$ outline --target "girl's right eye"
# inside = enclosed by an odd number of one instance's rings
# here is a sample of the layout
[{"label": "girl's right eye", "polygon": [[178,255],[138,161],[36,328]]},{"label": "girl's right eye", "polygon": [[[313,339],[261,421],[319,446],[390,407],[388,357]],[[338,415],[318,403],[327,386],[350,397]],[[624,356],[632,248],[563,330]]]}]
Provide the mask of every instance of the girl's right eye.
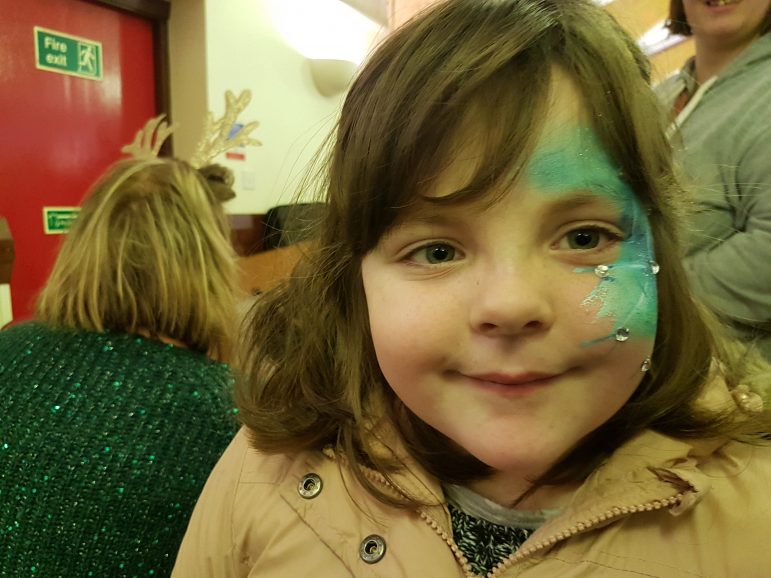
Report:
[{"label": "girl's right eye", "polygon": [[450,245],[445,243],[435,243],[420,247],[409,254],[407,259],[420,264],[424,264],[435,265],[450,262],[456,259],[456,249]]}]

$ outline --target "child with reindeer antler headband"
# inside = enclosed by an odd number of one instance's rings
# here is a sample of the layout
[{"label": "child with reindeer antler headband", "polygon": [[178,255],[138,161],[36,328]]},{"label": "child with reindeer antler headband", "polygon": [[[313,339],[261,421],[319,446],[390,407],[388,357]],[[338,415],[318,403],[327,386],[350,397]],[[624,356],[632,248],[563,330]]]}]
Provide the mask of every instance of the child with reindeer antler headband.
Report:
[{"label": "child with reindeer antler headband", "polygon": [[237,98],[228,92],[226,114],[216,123],[210,115],[206,134],[190,162],[155,156],[172,129],[161,117],[152,119],[125,150],[134,157],[111,166],[86,196],[79,216],[66,238],[38,303],[38,320],[0,331],[0,454],[3,458],[0,492],[0,576],[78,577],[168,576],[191,511],[208,473],[236,430],[228,395],[233,380],[228,366],[235,332],[235,257],[229,242],[227,221],[221,204],[234,196],[230,171],[210,163],[215,155],[237,144],[260,144],[248,136],[257,123],[246,125],[234,139],[226,140],[231,125],[250,100],[247,92]]}]

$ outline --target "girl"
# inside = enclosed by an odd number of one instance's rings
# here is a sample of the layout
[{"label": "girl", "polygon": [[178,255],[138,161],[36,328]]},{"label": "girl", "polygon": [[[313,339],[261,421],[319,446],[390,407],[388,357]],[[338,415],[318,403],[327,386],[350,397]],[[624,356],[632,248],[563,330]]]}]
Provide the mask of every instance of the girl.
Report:
[{"label": "girl", "polygon": [[771,472],[771,450],[755,440],[770,424],[759,397],[745,385],[749,366],[735,364],[687,292],[676,236],[679,190],[673,178],[666,138],[643,56],[609,16],[587,0],[447,0],[393,33],[363,68],[344,104],[325,185],[328,205],[317,252],[308,256],[289,283],[264,297],[253,312],[249,379],[238,390],[242,429],[212,473],[194,513],[175,566],[175,577],[389,577],[766,576],[771,572],[771,558],[764,547],[771,513],[765,489]]}]

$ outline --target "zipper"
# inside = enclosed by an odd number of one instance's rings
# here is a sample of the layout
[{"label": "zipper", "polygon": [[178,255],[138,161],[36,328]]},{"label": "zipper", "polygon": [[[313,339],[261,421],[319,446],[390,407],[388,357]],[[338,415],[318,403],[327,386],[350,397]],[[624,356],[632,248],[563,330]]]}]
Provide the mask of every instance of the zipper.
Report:
[{"label": "zipper", "polygon": [[[419,513],[421,519],[431,527],[434,531],[449,547],[463,571],[466,578],[479,578],[478,575],[474,574],[470,564],[458,546],[454,541],[431,516],[421,509]],[[406,495],[387,480],[384,475],[377,471],[370,468],[361,468],[364,473],[370,480],[383,486],[400,496],[404,497]]]},{"label": "zipper", "polygon": [[633,513],[651,511],[674,507],[680,503],[685,494],[679,493],[674,496],[637,505],[618,507],[614,507],[599,515],[591,518],[584,522],[575,524],[566,530],[555,534],[546,539],[526,548],[522,548],[498,564],[492,572],[488,573],[486,578],[496,578],[502,576],[503,572],[514,564],[521,561],[537,552],[580,533],[590,530],[598,524],[619,518]]},{"label": "zipper", "polygon": [[478,578],[478,575],[474,574],[470,564],[465,556],[455,542],[452,537],[447,534],[434,519],[429,516],[426,512],[420,510],[420,518],[424,521],[447,543],[463,571],[466,578]]}]

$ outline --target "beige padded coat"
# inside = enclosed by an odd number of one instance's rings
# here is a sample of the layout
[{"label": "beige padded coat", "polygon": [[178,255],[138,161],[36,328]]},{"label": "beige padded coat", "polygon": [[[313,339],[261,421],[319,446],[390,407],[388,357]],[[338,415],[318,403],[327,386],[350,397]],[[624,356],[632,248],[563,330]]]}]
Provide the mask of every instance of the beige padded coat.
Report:
[{"label": "beige padded coat", "polygon": [[[394,478],[400,491],[434,504],[416,512],[384,506],[357,484],[344,464],[330,452],[302,452],[295,456],[268,456],[251,449],[243,429],[229,446],[208,481],[193,514],[176,563],[173,578],[316,578],[369,577],[449,578],[474,576],[452,540],[450,519],[439,483],[406,457],[398,441],[392,441],[389,449],[408,464],[408,469]],[[579,488],[568,508],[533,534],[517,553],[489,576],[535,578],[615,577],[620,578],[771,578],[771,448],[736,443],[688,442],[646,431],[623,446]],[[367,472],[375,483],[382,483],[379,473]]]}]

